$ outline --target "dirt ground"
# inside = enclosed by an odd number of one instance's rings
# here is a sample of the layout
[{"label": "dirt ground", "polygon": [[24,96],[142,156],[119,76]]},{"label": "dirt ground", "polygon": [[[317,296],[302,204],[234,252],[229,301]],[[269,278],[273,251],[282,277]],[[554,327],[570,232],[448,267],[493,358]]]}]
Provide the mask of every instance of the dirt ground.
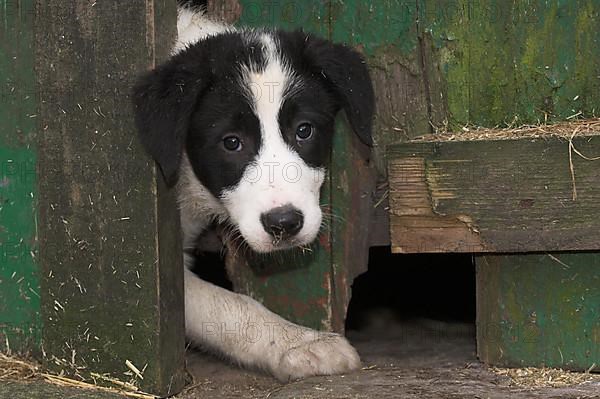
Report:
[{"label": "dirt ground", "polygon": [[590,375],[584,378],[592,381],[566,387],[533,387],[515,385],[518,381],[489,369],[477,361],[475,352],[474,327],[466,324],[448,324],[422,320],[409,323],[389,325],[375,325],[360,332],[349,333],[349,337],[360,353],[363,361],[363,369],[352,374],[339,376],[316,377],[283,385],[268,377],[256,372],[242,371],[210,356],[196,352],[191,352],[188,359],[188,368],[194,379],[194,384],[176,398],[182,399],[203,398],[306,398],[316,399],[327,398],[382,398],[425,399],[434,398],[525,399],[538,398],[551,399],[600,398],[600,375]]},{"label": "dirt ground", "polygon": [[[477,361],[474,324],[457,322],[447,323],[433,320],[475,320],[475,273],[470,257],[416,257],[390,258],[388,250],[373,252],[369,272],[356,279],[353,286],[353,297],[363,300],[350,305],[348,324],[348,337],[358,350],[363,362],[363,369],[347,375],[311,378],[282,385],[269,376],[253,371],[243,370],[213,356],[192,350],[188,351],[188,369],[194,381],[175,399],[233,398],[304,398],[308,399],[373,398],[428,399],[432,398],[525,399],[583,399],[600,398],[600,374],[567,373],[549,370],[492,370]],[[4,381],[0,377],[0,399],[125,399],[121,395],[51,385],[40,380]]]},{"label": "dirt ground", "polygon": [[[218,398],[299,398],[316,399],[357,398],[378,398],[427,399],[431,398],[526,399],[542,398],[547,399],[581,399],[600,398],[600,374],[575,374],[575,382],[567,386],[553,382],[521,385],[505,371],[491,370],[477,361],[475,354],[474,328],[471,324],[445,323],[422,319],[406,323],[391,322],[384,317],[378,317],[365,329],[347,334],[357,348],[363,361],[363,369],[347,375],[311,378],[282,385],[272,378],[257,372],[240,369],[210,355],[191,350],[188,354],[188,369],[195,382],[175,399]],[[27,382],[15,381],[0,383],[0,399],[125,399],[118,395],[87,391],[79,389],[58,387],[36,380]]]}]

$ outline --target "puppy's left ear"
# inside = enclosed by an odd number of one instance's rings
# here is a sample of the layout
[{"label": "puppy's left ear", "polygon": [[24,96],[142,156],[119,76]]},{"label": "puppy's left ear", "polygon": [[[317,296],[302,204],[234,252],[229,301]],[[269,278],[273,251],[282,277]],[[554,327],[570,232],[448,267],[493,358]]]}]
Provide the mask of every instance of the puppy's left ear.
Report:
[{"label": "puppy's left ear", "polygon": [[[156,161],[160,168],[167,185],[173,186],[176,182],[191,118],[197,101],[201,93],[207,86],[207,68],[202,61],[202,47],[197,45],[175,56],[152,71],[146,73],[140,77],[133,90],[133,97],[135,122],[140,140],[149,155]],[[193,62],[187,61],[186,57],[190,58]]]},{"label": "puppy's left ear", "polygon": [[373,143],[372,134],[372,125],[375,107],[374,93],[372,83],[365,60],[360,53],[344,45],[331,43],[331,42],[305,34],[306,52],[314,72],[323,76],[338,96],[344,110],[353,129],[363,143],[371,147]]}]

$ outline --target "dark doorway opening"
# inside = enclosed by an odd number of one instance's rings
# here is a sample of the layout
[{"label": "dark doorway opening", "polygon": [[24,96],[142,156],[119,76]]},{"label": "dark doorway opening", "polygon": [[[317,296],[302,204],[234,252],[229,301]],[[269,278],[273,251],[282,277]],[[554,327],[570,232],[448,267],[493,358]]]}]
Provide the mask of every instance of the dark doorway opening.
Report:
[{"label": "dark doorway opening", "polygon": [[370,250],[368,271],[355,279],[352,288],[352,299],[349,306],[346,324],[347,330],[358,330],[373,321],[373,317],[386,317],[398,322],[407,322],[413,320],[432,320],[447,323],[475,323],[475,268],[472,255],[466,254],[432,254],[406,255],[392,254],[389,247],[375,247]]}]

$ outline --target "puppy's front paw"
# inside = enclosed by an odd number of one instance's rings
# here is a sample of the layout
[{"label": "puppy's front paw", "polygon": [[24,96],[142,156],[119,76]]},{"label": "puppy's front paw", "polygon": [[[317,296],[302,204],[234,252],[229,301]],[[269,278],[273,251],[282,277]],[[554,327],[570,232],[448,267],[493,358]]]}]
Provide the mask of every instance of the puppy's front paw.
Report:
[{"label": "puppy's front paw", "polygon": [[284,382],[300,379],[309,376],[339,374],[358,369],[361,365],[359,356],[357,352],[344,337],[333,333],[316,333],[315,340],[305,342],[298,346],[293,347],[284,352],[280,359],[279,364],[273,368],[272,372],[277,379]]}]

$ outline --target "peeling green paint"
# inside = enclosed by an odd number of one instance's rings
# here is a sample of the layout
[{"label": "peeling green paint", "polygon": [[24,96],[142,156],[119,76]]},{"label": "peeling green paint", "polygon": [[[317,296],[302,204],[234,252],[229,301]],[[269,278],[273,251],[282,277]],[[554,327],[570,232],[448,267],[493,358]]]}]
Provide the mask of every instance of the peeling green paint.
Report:
[{"label": "peeling green paint", "polygon": [[35,194],[36,190],[35,155],[31,150],[0,149],[0,161],[2,170],[0,176],[0,287],[0,349],[20,352],[36,349],[40,343],[40,304],[39,271],[35,256],[37,251]]},{"label": "peeling green paint", "polygon": [[36,109],[35,80],[33,64],[33,1],[20,1],[0,0],[0,351],[10,350],[17,352],[37,351],[41,340],[40,295],[39,266],[36,261],[37,245],[37,209],[36,149],[31,145],[36,129]]}]

